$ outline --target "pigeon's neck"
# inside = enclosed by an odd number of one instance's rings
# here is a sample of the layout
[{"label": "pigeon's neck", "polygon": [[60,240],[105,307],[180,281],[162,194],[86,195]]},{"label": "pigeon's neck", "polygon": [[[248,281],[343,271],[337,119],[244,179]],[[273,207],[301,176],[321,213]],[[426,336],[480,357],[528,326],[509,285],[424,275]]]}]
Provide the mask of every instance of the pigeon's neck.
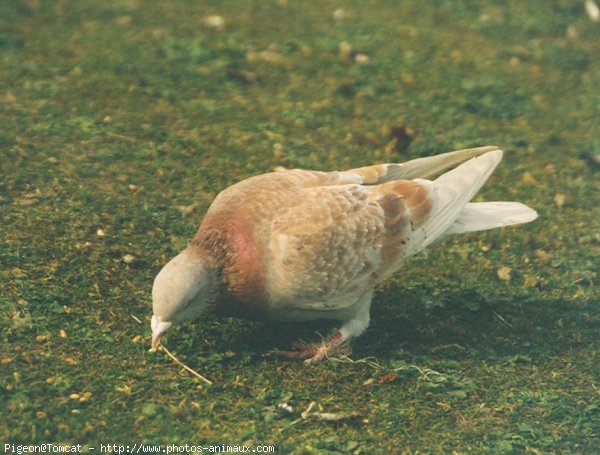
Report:
[{"label": "pigeon's neck", "polygon": [[229,256],[227,244],[227,237],[225,231],[214,229],[200,229],[188,247],[195,254],[202,256],[206,267],[215,270],[217,273],[227,267],[229,260]]},{"label": "pigeon's neck", "polygon": [[216,311],[223,314],[246,317],[253,317],[253,313],[260,313],[268,308],[268,300],[265,289],[265,276],[259,247],[254,240],[249,224],[239,219],[227,223],[223,223],[217,228],[205,225],[199,230],[189,247],[198,249],[204,258],[206,264],[215,274],[220,284],[219,307]]}]

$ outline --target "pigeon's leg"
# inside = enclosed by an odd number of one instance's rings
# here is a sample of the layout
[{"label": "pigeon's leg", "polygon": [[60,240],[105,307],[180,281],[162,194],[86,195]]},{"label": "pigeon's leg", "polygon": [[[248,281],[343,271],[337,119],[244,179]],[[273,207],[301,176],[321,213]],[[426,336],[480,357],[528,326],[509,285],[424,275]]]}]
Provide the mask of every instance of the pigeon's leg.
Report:
[{"label": "pigeon's leg", "polygon": [[340,354],[347,354],[349,350],[349,343],[351,339],[363,333],[369,324],[370,318],[369,313],[372,296],[372,291],[362,296],[355,306],[355,312],[349,320],[345,322],[342,326],[320,344],[307,344],[303,342],[295,342],[293,346],[295,350],[289,351],[274,351],[272,354],[291,359],[304,359],[306,364],[310,364],[318,361],[331,355]]},{"label": "pigeon's leg", "polygon": [[369,324],[370,320],[370,306],[372,298],[372,291],[360,298],[356,305],[356,311],[351,319],[347,321],[325,341],[322,345],[318,346],[315,353],[310,357],[305,359],[304,363],[307,365],[321,360],[331,355],[346,353],[348,352],[351,339],[360,335],[365,331]]}]

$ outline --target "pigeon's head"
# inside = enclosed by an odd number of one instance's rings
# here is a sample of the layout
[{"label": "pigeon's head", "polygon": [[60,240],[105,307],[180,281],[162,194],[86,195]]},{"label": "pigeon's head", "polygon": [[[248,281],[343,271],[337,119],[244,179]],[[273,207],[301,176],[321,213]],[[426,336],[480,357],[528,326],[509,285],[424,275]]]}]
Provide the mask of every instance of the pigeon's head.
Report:
[{"label": "pigeon's head", "polygon": [[153,314],[151,322],[152,334],[152,347],[157,348],[164,334],[172,325],[197,318],[205,312],[213,293],[209,274],[200,255],[195,251],[188,248],[182,252],[165,265],[155,278],[152,290],[153,308]]}]

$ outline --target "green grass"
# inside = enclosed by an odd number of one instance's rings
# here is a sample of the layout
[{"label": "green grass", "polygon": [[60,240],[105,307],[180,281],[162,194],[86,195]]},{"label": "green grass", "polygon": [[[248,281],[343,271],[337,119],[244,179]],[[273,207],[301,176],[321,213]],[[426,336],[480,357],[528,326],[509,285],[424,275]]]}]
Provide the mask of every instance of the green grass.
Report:
[{"label": "green grass", "polygon": [[[581,0],[483,2],[431,1],[315,2],[275,1],[87,1],[13,0],[0,2],[0,358],[0,442],[235,444],[275,444],[279,453],[591,453],[600,446],[598,265],[600,252],[598,170],[582,155],[599,152],[600,28],[586,16]],[[261,357],[269,348],[286,348],[298,336],[309,340],[330,327],[326,324],[299,325],[211,319],[173,329],[165,343],[178,357],[216,383],[206,387],[160,353],[148,353],[151,282],[162,265],[187,244],[215,194],[232,183],[276,166],[339,169],[385,161],[397,161],[487,143],[505,148],[505,159],[484,189],[482,198],[520,200],[539,210],[539,220],[519,228],[462,236],[416,259],[376,292],[370,329],[354,343],[353,363],[330,361],[312,367]],[[396,152],[390,128],[407,125],[418,133],[408,149]],[[317,411],[357,415],[334,423],[299,416],[314,400]],[[342,40],[370,58],[365,66],[339,56]],[[223,33],[202,26],[203,16],[221,14],[227,22]],[[295,408],[291,415],[276,410],[283,401]],[[342,6],[347,17],[334,22],[333,10]],[[500,267],[510,268],[510,282],[498,278]],[[126,253],[136,257],[130,265],[122,261]]]}]

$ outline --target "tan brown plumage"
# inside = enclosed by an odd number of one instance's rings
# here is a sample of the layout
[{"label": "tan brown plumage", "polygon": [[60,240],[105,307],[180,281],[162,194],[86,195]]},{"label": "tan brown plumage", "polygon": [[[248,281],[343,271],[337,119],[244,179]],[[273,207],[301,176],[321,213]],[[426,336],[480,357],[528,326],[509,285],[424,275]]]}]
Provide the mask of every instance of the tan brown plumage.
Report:
[{"label": "tan brown plumage", "polygon": [[[308,346],[287,356],[318,360],[343,345],[366,329],[373,286],[399,269],[409,256],[450,234],[532,221],[536,215],[534,211],[519,203],[468,203],[501,160],[502,152],[494,147],[483,147],[415,160],[402,164],[383,164],[341,172],[290,170],[251,177],[224,190],[215,199],[190,245],[158,274],[154,286],[153,342],[157,343],[164,331],[173,323],[195,318],[207,311],[230,316],[284,320],[333,319],[344,324],[328,341],[318,348]],[[423,179],[467,160],[464,164],[433,181]]]}]

